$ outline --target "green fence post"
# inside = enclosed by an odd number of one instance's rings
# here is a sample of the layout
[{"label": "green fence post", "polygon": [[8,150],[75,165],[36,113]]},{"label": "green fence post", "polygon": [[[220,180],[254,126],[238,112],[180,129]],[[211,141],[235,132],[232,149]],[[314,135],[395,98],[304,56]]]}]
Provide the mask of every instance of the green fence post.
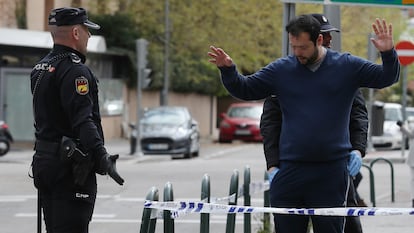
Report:
[{"label": "green fence post", "polygon": [[[231,178],[229,194],[230,196],[234,196],[234,201],[232,200],[230,200],[228,204],[231,205],[237,205],[238,191],[238,171],[236,170],[234,170]],[[236,213],[229,213],[228,215],[227,213],[226,229],[226,233],[234,233],[235,231],[235,227]]]},{"label": "green fence post", "polygon": [[[155,209],[145,208],[144,208],[143,212],[141,225],[140,228],[140,233],[155,233],[156,219],[157,218],[151,219],[151,213],[152,211],[156,211]],[[156,187],[152,187],[148,193],[147,192],[146,200],[154,201],[158,201],[159,199],[158,189]]]},{"label": "green fence post", "polygon": [[[209,175],[205,174],[203,177],[202,181],[201,194],[201,201],[208,203],[210,203],[210,179]],[[200,233],[209,233],[209,226],[210,214],[208,213],[201,213],[200,216]]]},{"label": "green fence post", "polygon": [[390,160],[383,158],[379,158],[372,160],[370,164],[371,170],[375,163],[379,161],[383,161],[387,163],[390,167],[391,179],[391,201],[394,202],[395,202],[395,196],[394,179],[394,170],[392,162]]},{"label": "green fence post", "polygon": [[[263,216],[263,232],[271,232],[270,227],[270,213],[264,213]],[[268,189],[264,191],[264,207],[270,207],[270,190]],[[269,182],[269,176],[267,172],[268,171],[265,171],[264,176],[264,180]],[[269,187],[270,189],[270,185],[269,183]]]},{"label": "green fence post", "polygon": [[369,173],[370,190],[370,199],[373,206],[374,207],[376,207],[376,201],[375,192],[375,188],[374,175],[371,166],[365,165],[367,164],[362,164],[362,167],[364,167],[368,169]]},{"label": "green fence post", "polygon": [[[245,166],[244,173],[244,183],[243,187],[244,203],[245,206],[250,206],[251,204],[250,186],[251,178],[250,168],[249,166]],[[244,233],[251,233],[251,214],[249,213],[245,213],[244,216]]]},{"label": "green fence post", "polygon": [[[164,229],[164,233],[174,233],[174,221],[171,216],[171,212],[169,210],[165,210],[163,211]],[[172,184],[169,182],[167,182],[164,187],[164,193],[163,200],[166,201],[173,201],[173,191]]]}]

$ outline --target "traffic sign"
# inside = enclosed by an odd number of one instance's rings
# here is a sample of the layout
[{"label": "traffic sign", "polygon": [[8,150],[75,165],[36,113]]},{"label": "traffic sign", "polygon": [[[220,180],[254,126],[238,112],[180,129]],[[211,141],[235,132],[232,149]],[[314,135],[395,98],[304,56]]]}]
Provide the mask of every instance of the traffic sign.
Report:
[{"label": "traffic sign", "polygon": [[411,64],[413,61],[414,63],[414,45],[412,42],[408,41],[399,41],[395,46],[401,65],[405,66]]}]

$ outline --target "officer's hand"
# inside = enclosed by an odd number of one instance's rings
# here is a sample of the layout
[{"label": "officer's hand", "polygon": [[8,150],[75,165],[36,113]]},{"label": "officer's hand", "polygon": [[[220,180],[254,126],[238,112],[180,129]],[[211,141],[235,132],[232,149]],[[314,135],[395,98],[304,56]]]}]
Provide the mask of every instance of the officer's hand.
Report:
[{"label": "officer's hand", "polygon": [[360,153],[358,150],[354,150],[349,153],[348,169],[349,173],[352,177],[356,176],[360,169],[362,165],[362,158]]},{"label": "officer's hand", "polygon": [[396,123],[400,128],[403,124],[403,122],[399,120],[399,121],[396,122]]},{"label": "officer's hand", "polygon": [[102,175],[108,174],[112,179],[120,185],[123,185],[124,181],[124,180],[118,173],[116,167],[116,161],[119,157],[119,155],[118,154],[112,155],[106,154],[101,158],[100,165],[100,170]]},{"label": "officer's hand", "polygon": [[268,171],[267,172],[269,179],[270,184],[277,173],[278,173],[279,169],[280,168],[274,167],[273,166],[272,170]]}]

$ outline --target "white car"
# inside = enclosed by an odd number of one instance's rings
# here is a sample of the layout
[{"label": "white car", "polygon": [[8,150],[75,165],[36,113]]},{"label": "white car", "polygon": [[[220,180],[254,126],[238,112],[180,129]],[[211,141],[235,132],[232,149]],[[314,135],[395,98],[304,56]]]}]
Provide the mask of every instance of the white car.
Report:
[{"label": "white car", "polygon": [[402,144],[403,140],[403,136],[398,125],[395,123],[398,121],[402,121],[403,117],[402,116],[402,105],[395,103],[382,103],[383,110],[384,114],[383,134],[378,136],[372,136],[372,143],[375,148],[401,149]]}]

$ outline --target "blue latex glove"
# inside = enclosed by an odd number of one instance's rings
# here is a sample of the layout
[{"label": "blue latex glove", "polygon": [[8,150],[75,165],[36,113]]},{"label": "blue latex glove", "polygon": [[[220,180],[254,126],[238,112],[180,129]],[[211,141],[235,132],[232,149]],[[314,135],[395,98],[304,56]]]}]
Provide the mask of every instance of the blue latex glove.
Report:
[{"label": "blue latex glove", "polygon": [[270,184],[271,183],[275,175],[278,173],[279,169],[280,168],[275,167],[271,172],[267,172],[268,174]]},{"label": "blue latex glove", "polygon": [[348,169],[349,173],[352,177],[356,176],[360,169],[362,165],[362,158],[359,151],[355,150],[354,150],[349,153]]}]

